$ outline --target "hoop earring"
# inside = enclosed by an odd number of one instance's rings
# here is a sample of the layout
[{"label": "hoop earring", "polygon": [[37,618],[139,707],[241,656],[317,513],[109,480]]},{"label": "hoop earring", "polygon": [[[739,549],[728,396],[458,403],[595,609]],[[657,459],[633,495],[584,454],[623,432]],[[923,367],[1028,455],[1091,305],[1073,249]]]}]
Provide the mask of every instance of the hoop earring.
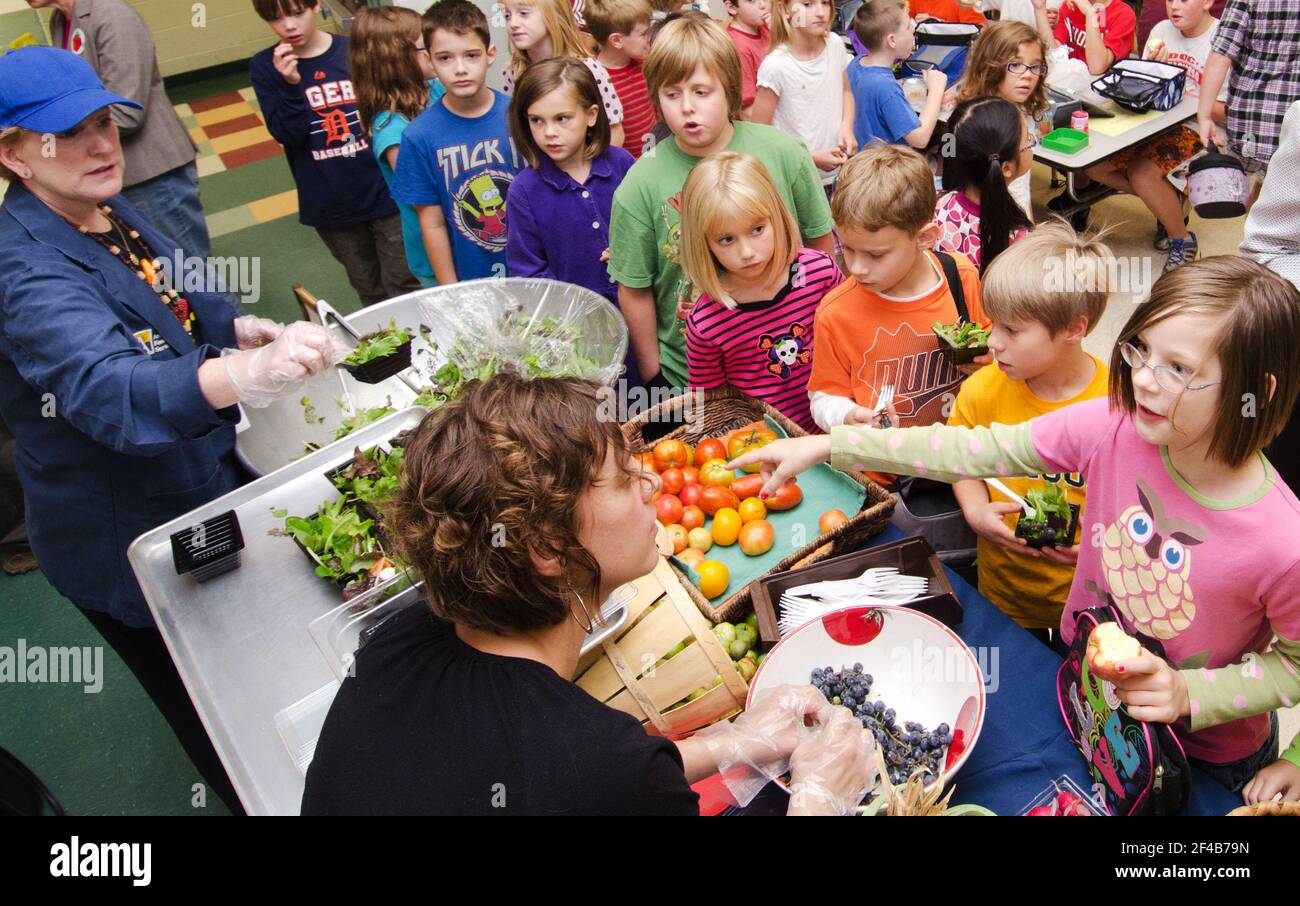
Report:
[{"label": "hoop earring", "polygon": [[591,615],[580,594],[569,584],[568,591],[573,594],[587,619],[587,625],[584,627],[582,623],[578,618],[576,613],[571,609],[570,613],[575,622],[584,633],[589,634],[593,632],[595,628],[595,622]]}]

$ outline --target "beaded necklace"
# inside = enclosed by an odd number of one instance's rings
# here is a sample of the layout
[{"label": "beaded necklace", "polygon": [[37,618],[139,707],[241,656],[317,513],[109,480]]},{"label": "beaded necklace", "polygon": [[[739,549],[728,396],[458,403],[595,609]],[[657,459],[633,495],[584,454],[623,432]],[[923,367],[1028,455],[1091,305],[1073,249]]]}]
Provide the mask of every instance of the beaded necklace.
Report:
[{"label": "beaded necklace", "polygon": [[197,319],[188,301],[173,288],[167,285],[166,275],[159,269],[159,263],[138,231],[131,228],[113,213],[109,206],[103,204],[97,208],[109,221],[112,228],[111,233],[92,232],[84,226],[78,226],[79,233],[90,237],[150,286],[185,330],[191,336]]}]

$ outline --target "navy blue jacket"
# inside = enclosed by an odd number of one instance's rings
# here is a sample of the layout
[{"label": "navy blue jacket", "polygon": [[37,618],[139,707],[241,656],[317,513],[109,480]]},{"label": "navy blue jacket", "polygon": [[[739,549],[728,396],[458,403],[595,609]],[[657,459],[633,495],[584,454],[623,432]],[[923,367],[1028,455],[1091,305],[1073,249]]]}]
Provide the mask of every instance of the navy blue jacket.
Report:
[{"label": "navy blue jacket", "polygon": [[[215,410],[200,393],[196,371],[204,360],[235,344],[233,302],[224,294],[186,293],[199,322],[192,340],[154,291],[90,237],[85,237],[21,185],[11,185],[0,208],[0,412],[16,439],[16,465],[26,496],[27,529],[38,563],[56,589],[81,607],[106,612],[132,627],[154,625],[126,556],[127,547],[138,535],[236,488],[242,477],[233,453],[238,407]],[[170,257],[175,248],[119,195],[107,202],[128,224],[139,230],[155,254]]]}]

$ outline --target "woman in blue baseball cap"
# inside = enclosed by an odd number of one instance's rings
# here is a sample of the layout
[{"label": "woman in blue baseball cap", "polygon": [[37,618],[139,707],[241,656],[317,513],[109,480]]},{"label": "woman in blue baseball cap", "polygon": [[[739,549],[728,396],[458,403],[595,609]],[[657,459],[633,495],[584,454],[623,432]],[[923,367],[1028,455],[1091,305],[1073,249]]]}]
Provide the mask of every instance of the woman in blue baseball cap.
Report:
[{"label": "woman in blue baseball cap", "polygon": [[170,286],[160,262],[174,258],[178,251],[120,196],[124,164],[111,104],[139,105],[107,91],[87,63],[67,51],[33,46],[0,57],[0,177],[10,182],[0,212],[0,415],[16,439],[16,465],[25,493],[31,549],[53,586],[76,604],[136,674],[217,792],[239,807],[157,631],[125,554],[135,537],[237,487],[245,478],[233,454],[239,403],[265,405],[303,379],[336,363],[346,352],[322,327],[302,322],[284,326],[265,319],[238,315],[232,298],[222,293],[178,292]]}]

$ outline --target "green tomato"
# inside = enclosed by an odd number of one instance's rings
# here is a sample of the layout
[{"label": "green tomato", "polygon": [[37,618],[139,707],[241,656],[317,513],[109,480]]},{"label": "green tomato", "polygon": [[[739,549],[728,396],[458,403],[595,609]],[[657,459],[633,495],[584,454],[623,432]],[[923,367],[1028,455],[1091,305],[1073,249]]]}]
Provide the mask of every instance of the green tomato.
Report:
[{"label": "green tomato", "polygon": [[730,623],[722,622],[713,627],[714,634],[724,646],[728,646],[737,639],[736,627]]},{"label": "green tomato", "polygon": [[682,651],[686,646],[686,641],[682,641],[665,654],[662,660],[666,661]]},{"label": "green tomato", "polygon": [[728,653],[733,660],[738,660],[744,657],[749,648],[749,643],[741,639],[737,639],[728,644]]},{"label": "green tomato", "polygon": [[756,612],[751,611],[745,619],[745,623],[757,631],[758,624]]},{"label": "green tomato", "polygon": [[756,630],[746,623],[740,623],[735,628],[735,637],[738,641],[742,640],[746,642],[748,647],[752,647],[757,641],[758,636]]}]

